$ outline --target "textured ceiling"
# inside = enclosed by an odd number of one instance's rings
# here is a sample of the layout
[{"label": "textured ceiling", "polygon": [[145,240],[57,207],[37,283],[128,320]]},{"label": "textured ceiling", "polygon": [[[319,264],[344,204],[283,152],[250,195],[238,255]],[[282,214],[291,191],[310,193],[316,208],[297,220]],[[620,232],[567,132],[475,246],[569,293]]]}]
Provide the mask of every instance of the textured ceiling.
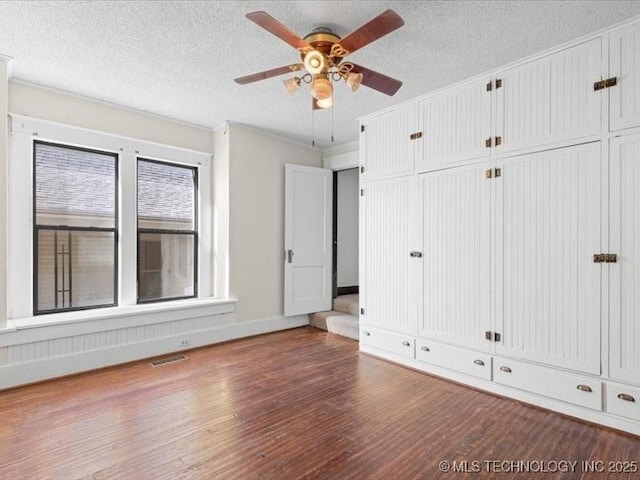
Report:
[{"label": "textured ceiling", "polygon": [[400,79],[405,83],[393,98],[363,87],[353,94],[342,84],[337,86],[334,111],[320,111],[315,114],[316,146],[330,146],[332,115],[336,145],[357,140],[356,118],[474,75],[640,14],[640,1],[514,1],[182,1],[0,2],[0,53],[14,57],[13,72],[14,78],[213,128],[226,120],[253,126],[310,143],[312,128],[309,90],[301,88],[295,97],[288,96],[279,77],[244,86],[236,85],[232,78],[299,61],[294,49],[243,17],[248,11],[264,10],[302,36],[318,26],[329,26],[342,37],[388,8],[394,8],[405,20],[405,26],[348,57],[362,65]]}]

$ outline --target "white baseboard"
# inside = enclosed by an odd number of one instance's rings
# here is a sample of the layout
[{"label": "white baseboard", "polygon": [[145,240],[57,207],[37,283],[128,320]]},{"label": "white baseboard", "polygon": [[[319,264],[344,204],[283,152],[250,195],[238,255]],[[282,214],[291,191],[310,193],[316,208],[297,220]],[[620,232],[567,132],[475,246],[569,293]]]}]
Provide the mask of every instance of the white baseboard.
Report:
[{"label": "white baseboard", "polygon": [[[184,350],[251,336],[308,325],[309,323],[308,314],[290,317],[276,317],[235,324],[228,324],[210,329],[178,334],[174,336],[148,339],[143,341],[69,355],[59,356],[37,361],[8,365],[0,367],[0,390],[105,367]],[[179,339],[189,339],[190,345],[182,348],[178,346]]]}]

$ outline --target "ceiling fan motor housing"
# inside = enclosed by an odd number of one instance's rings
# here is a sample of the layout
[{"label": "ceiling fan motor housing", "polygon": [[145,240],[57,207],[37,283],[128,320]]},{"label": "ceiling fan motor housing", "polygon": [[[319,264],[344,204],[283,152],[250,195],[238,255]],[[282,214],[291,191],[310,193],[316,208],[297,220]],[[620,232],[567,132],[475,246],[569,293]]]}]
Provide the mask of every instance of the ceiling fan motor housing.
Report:
[{"label": "ceiling fan motor housing", "polygon": [[[304,37],[304,40],[316,50],[322,53],[323,55],[328,56],[331,51],[332,46],[340,41],[341,37],[327,27],[318,27]],[[334,63],[339,63],[339,59],[334,57]],[[304,60],[306,53],[302,53],[302,59]]]}]

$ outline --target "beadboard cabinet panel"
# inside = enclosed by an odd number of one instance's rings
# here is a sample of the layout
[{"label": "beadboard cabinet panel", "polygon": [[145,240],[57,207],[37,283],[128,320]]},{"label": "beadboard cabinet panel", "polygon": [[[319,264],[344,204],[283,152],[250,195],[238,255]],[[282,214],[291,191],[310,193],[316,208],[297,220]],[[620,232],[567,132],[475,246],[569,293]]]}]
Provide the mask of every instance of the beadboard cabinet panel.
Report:
[{"label": "beadboard cabinet panel", "polygon": [[610,274],[610,340],[611,344],[610,363],[610,375],[619,380],[640,384],[640,134],[626,137],[619,137],[611,140],[610,177],[611,212],[610,217],[610,252],[618,254],[618,262],[609,264]]},{"label": "beadboard cabinet panel", "polygon": [[361,218],[361,238],[366,239],[361,245],[361,255],[363,259],[361,273],[364,278],[360,291],[360,305],[365,310],[360,322],[367,325],[379,327],[394,332],[415,335],[417,312],[417,279],[418,259],[409,256],[415,241],[417,201],[416,196],[417,182],[414,176],[375,181],[364,186],[360,204]]},{"label": "beadboard cabinet panel", "polygon": [[617,77],[617,85],[607,89],[610,96],[610,130],[615,131],[640,126],[640,23],[636,23],[613,31],[610,35],[610,77]]},{"label": "beadboard cabinet panel", "polygon": [[593,254],[601,251],[601,204],[603,197],[601,182],[602,166],[600,141],[594,143],[506,159],[501,165],[503,175],[495,180],[497,209],[495,230],[496,246],[496,328],[503,338],[496,345],[496,353],[600,375],[601,265],[593,263]]},{"label": "beadboard cabinet panel", "polygon": [[496,135],[501,137],[501,144],[495,148],[498,154],[548,145],[553,143],[597,135],[600,131],[601,123],[601,96],[605,90],[594,91],[593,83],[601,79],[602,66],[601,39],[597,38],[581,44],[497,74],[497,78],[502,81],[502,87],[497,90],[497,122]]},{"label": "beadboard cabinet panel", "polygon": [[491,136],[491,106],[492,90],[487,90],[487,84],[491,82],[491,77],[487,77],[457,87],[419,102],[420,128],[423,134],[421,144],[422,154],[418,154],[417,171],[429,171],[460,164],[479,158],[488,158],[490,151],[485,142]]},{"label": "beadboard cabinet panel", "polygon": [[420,300],[422,305],[418,334],[423,337],[439,340],[482,351],[489,351],[490,343],[485,338],[485,331],[490,330],[489,300],[490,296],[490,191],[491,181],[484,176],[489,166],[487,162],[420,175],[420,198],[422,210],[422,280]]},{"label": "beadboard cabinet panel", "polygon": [[364,128],[360,136],[360,148],[361,164],[364,169],[361,179],[365,181],[392,175],[400,175],[413,172],[415,165],[415,158],[418,142],[409,137],[418,130],[417,109],[416,104],[409,104],[379,115],[372,121],[365,121],[360,128]]}]

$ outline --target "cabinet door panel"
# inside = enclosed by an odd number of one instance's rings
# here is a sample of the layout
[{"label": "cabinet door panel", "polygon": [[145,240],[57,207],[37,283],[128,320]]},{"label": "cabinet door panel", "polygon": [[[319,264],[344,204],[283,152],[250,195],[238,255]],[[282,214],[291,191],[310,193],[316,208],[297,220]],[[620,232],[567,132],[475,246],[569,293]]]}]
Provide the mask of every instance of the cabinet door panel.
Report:
[{"label": "cabinet door panel", "polygon": [[364,280],[361,286],[360,301],[365,311],[362,321],[368,325],[381,327],[391,331],[415,335],[417,306],[416,297],[417,288],[415,275],[417,271],[416,259],[409,256],[415,234],[416,177],[411,176],[397,179],[386,180],[369,183],[364,186],[364,194],[361,198],[361,276]]},{"label": "cabinet door panel", "polygon": [[611,211],[610,218],[610,252],[618,254],[618,262],[609,264],[610,274],[610,373],[613,378],[640,384],[640,135],[611,139],[610,178]]},{"label": "cabinet door panel", "polygon": [[490,343],[485,340],[485,331],[490,329],[489,301],[490,289],[489,249],[490,235],[490,180],[485,178],[485,172],[490,162],[420,175],[420,195],[423,212],[422,308],[418,335],[488,352]]},{"label": "cabinet door panel", "polygon": [[610,127],[611,131],[640,126],[640,22],[614,31],[610,35],[610,76],[617,77],[618,84],[607,89],[610,96]]},{"label": "cabinet door panel", "polygon": [[363,123],[364,130],[361,134],[360,148],[361,164],[365,167],[361,179],[366,180],[392,175],[411,173],[414,169],[416,142],[410,139],[410,135],[417,131],[417,105],[409,104],[372,118]]},{"label": "cabinet door panel", "polygon": [[601,39],[599,38],[505,71],[496,76],[502,80],[502,87],[497,90],[497,135],[502,137],[502,144],[496,148],[497,153],[509,152],[585,137],[594,136],[599,133],[601,122],[601,99],[602,91],[594,92],[593,83],[601,78]]},{"label": "cabinet door panel", "polygon": [[428,171],[459,164],[475,159],[489,156],[490,151],[484,142],[491,136],[491,91],[487,91],[486,85],[491,81],[490,77],[468,83],[433,97],[421,101],[419,105],[419,113],[423,135],[421,141],[422,155],[418,155],[418,171]]},{"label": "cabinet door panel", "polygon": [[599,142],[511,158],[502,163],[502,176],[494,182],[496,186],[496,299],[497,331],[503,336],[495,352],[594,374],[600,374],[600,344],[601,264],[593,264],[593,254],[601,251],[601,204],[602,198],[601,173],[601,147]]}]

